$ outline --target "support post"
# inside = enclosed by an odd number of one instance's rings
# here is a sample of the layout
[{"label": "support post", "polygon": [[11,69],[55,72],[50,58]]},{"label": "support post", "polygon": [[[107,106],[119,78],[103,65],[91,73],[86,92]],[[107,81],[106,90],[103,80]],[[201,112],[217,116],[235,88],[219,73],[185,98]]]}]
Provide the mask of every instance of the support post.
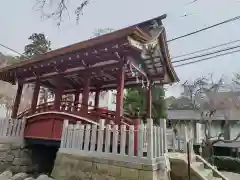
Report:
[{"label": "support post", "polygon": [[40,81],[37,77],[36,81],[33,94],[31,106],[31,111],[33,115],[36,111],[36,107],[38,102],[38,98],[40,89]]},{"label": "support post", "polygon": [[147,99],[147,109],[146,107],[147,114],[147,118],[152,118],[152,88],[150,85],[149,88],[147,90],[147,97],[146,95]]},{"label": "support post", "polygon": [[74,96],[75,96],[74,99],[74,109],[77,110],[78,108],[79,98],[80,94],[80,90],[77,90]]},{"label": "support post", "polygon": [[79,103],[80,90],[77,90],[74,96],[74,102],[75,104]]},{"label": "support post", "polygon": [[100,91],[100,88],[97,88],[95,94],[94,105],[95,109],[98,109],[99,107]]},{"label": "support post", "polygon": [[124,82],[125,76],[124,67],[122,64],[121,67],[119,69],[118,75],[119,79],[118,79],[116,101],[116,115],[115,119],[117,121],[115,122],[116,124],[120,124],[122,116],[123,116],[123,109],[124,93]]},{"label": "support post", "polygon": [[14,103],[12,112],[12,116],[10,117],[14,118],[18,117],[17,116],[18,111],[21,99],[22,92],[23,88],[23,83],[18,83],[18,87]]},{"label": "support post", "polygon": [[63,92],[63,83],[61,81],[61,77],[59,77],[61,76],[57,77],[57,82],[58,86],[56,91],[55,94],[54,109],[56,110],[60,110],[61,103]]},{"label": "support post", "polygon": [[86,79],[83,90],[82,97],[82,103],[81,112],[85,114],[89,113],[88,112],[88,103],[89,99],[90,87],[90,75],[86,75],[85,77]]}]

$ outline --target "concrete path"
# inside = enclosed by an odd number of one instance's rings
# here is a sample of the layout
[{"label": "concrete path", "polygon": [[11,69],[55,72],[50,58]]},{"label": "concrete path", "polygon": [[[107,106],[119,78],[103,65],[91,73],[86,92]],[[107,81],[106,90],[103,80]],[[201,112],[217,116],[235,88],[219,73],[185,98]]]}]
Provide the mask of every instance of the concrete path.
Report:
[{"label": "concrete path", "polygon": [[227,177],[228,178],[230,179],[228,180],[240,180],[240,174],[229,172],[224,171],[220,171],[222,174],[223,172],[223,175]]}]

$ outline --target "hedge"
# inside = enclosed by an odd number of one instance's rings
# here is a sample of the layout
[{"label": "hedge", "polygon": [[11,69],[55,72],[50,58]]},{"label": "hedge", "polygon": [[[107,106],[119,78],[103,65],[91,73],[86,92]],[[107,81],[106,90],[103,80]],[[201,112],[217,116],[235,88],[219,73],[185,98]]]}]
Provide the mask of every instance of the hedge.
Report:
[{"label": "hedge", "polygon": [[211,164],[214,164],[214,166],[217,166],[218,170],[227,171],[238,173],[240,173],[240,158],[235,158],[227,156],[213,156],[211,160]]}]

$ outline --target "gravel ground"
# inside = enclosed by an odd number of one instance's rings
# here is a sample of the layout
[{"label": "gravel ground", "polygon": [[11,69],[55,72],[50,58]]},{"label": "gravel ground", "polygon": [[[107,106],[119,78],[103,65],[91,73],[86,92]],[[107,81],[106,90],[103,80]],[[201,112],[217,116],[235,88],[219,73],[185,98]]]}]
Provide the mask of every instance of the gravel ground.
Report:
[{"label": "gravel ground", "polygon": [[240,180],[240,174],[230,172],[222,171],[220,172],[224,174],[223,175],[227,177],[228,178],[230,179],[228,180]]}]

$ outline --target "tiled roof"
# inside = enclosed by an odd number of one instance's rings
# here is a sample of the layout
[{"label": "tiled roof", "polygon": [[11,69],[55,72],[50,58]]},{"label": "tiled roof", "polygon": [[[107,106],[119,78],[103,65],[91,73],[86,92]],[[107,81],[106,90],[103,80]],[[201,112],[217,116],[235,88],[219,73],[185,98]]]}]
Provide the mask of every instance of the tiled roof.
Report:
[{"label": "tiled roof", "polygon": [[[192,110],[168,110],[168,119],[171,120],[201,120],[201,117],[199,112]],[[230,111],[229,120],[236,121],[240,120],[240,111],[234,110]],[[214,120],[225,120],[224,117],[223,112],[222,114],[220,110],[216,112]]]}]

